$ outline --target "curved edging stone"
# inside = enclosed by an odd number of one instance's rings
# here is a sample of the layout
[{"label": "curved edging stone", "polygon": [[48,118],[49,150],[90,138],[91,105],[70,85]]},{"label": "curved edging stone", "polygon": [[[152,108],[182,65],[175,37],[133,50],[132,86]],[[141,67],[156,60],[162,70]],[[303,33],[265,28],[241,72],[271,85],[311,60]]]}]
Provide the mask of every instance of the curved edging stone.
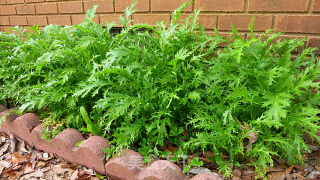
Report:
[{"label": "curved edging stone", "polygon": [[199,174],[193,177],[191,180],[223,180],[222,178],[216,175],[211,174],[207,173],[202,173],[200,174]]},{"label": "curved edging stone", "polygon": [[[1,121],[3,120],[3,122],[1,124],[1,131],[8,135],[10,134],[14,135],[14,131],[15,131],[13,127],[13,123],[15,119],[19,116],[16,111],[18,110],[15,108],[11,108],[13,109],[7,109],[0,113],[0,117]],[[1,118],[4,118],[4,121],[3,119]],[[5,109],[4,107],[3,109]]]},{"label": "curved edging stone", "polygon": [[15,129],[16,130],[12,133],[16,136],[23,140],[28,144],[31,146],[33,146],[33,144],[31,138],[31,133],[34,128],[41,124],[41,123],[38,116],[36,114],[32,113],[28,113],[26,114],[25,114],[16,118],[12,124]]},{"label": "curved edging stone", "polygon": [[143,161],[143,156],[139,154],[139,153],[129,149],[124,149],[120,154],[120,156],[116,156],[109,160],[108,161],[105,166],[105,170],[108,175],[114,178],[125,180],[137,180],[137,176],[140,171],[144,168]]},{"label": "curved edging stone", "polygon": [[65,129],[59,134],[52,139],[51,140],[50,142],[53,147],[53,149],[54,153],[68,161],[73,162],[75,162],[76,153],[74,150],[75,144],[81,141],[84,141],[85,139],[80,132],[75,129],[70,128],[66,128],[68,129]]},{"label": "curved edging stone", "polygon": [[106,139],[99,136],[92,136],[79,145],[75,152],[76,154],[75,158],[76,157],[74,161],[87,167],[93,169],[99,173],[101,174],[105,174],[105,166],[106,162],[104,148],[109,148],[110,146],[109,142]]},{"label": "curved edging stone", "polygon": [[31,134],[31,138],[33,145],[36,149],[44,151],[50,153],[55,153],[54,149],[49,141],[46,140],[42,138],[43,136],[43,130],[44,132],[43,126],[44,125],[40,124],[32,130]]},{"label": "curved edging stone", "polygon": [[155,180],[167,180],[165,179],[172,180],[182,180],[186,179],[186,175],[184,174],[183,173],[180,167],[179,167],[175,164],[167,160],[156,160],[158,161],[154,161],[151,165],[147,167],[138,174],[138,178],[136,179],[142,180],[146,180],[150,179]]},{"label": "curved edging stone", "polygon": [[6,110],[7,108],[3,105],[0,104],[0,113]]},{"label": "curved edging stone", "polygon": [[[36,114],[29,113],[19,116],[16,108],[8,109],[4,106],[0,104],[0,118],[5,118],[1,126],[1,131],[7,134],[11,134],[18,137],[37,149],[50,153],[53,153],[73,163],[78,163],[94,170],[103,175],[108,175],[116,179],[129,180],[184,180],[188,179],[185,174],[183,174],[182,169],[175,164],[167,160],[158,160],[148,165],[143,165],[143,156],[139,153],[129,149],[122,150],[119,156],[115,156],[106,163],[104,148],[109,148],[110,146],[109,141],[99,136],[92,136],[87,139],[86,140],[78,130],[70,128],[65,129],[59,134],[49,141],[43,139],[43,125]],[[219,180],[223,179],[218,176],[210,174],[200,174],[189,180]],[[81,142],[81,144],[77,147],[75,146]]]}]

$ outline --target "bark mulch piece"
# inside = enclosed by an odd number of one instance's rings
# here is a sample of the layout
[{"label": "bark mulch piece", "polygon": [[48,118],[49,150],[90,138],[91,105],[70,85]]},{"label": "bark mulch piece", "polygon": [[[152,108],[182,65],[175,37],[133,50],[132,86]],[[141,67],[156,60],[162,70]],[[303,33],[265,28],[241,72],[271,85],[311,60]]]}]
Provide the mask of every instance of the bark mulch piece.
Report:
[{"label": "bark mulch piece", "polygon": [[[97,176],[96,172],[83,166],[77,164],[69,163],[61,158],[57,157],[53,154],[35,150],[23,141],[11,135],[9,137],[3,133],[0,133],[0,179],[6,179],[11,180],[15,179],[26,180],[37,180],[35,179],[44,180],[63,180],[67,179],[74,180],[100,180]],[[109,179],[107,176],[105,179]]]}]

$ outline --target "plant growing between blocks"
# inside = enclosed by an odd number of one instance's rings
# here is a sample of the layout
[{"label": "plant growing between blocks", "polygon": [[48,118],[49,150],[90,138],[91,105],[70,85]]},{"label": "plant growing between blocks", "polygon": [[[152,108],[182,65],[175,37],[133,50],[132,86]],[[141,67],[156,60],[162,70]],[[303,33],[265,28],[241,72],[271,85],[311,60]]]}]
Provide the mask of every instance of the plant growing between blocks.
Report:
[{"label": "plant growing between blocks", "polygon": [[[61,27],[57,25],[49,25],[43,28],[31,27],[31,33],[15,26],[15,34],[0,33],[0,57],[2,62],[0,66],[0,101],[8,106],[7,100],[11,101],[11,105],[19,106],[19,112],[32,111],[40,114],[45,129],[44,136],[49,140],[66,128],[74,128],[83,133],[89,133],[109,139],[112,146],[104,149],[108,158],[126,148],[137,150],[144,156],[144,161],[149,162],[152,156],[165,157],[173,161],[180,161],[186,158],[186,154],[211,151],[215,154],[210,159],[219,165],[219,169],[227,176],[231,175],[231,165],[238,166],[247,159],[251,161],[247,164],[255,167],[257,177],[264,177],[267,166],[273,166],[273,156],[283,158],[290,164],[303,162],[303,152],[309,150],[303,139],[303,135],[307,134],[320,143],[319,130],[319,93],[317,93],[319,72],[319,58],[313,54],[314,48],[307,48],[294,57],[291,52],[304,46],[304,40],[295,39],[285,40],[277,40],[281,34],[269,30],[258,37],[253,34],[253,20],[249,27],[249,37],[243,39],[234,27],[226,39],[217,32],[214,36],[209,36],[197,22],[198,11],[184,21],[179,19],[181,12],[191,3],[185,3],[174,11],[170,22],[160,22],[154,26],[143,24],[131,25],[130,17],[134,11],[134,4],[127,9],[124,16],[120,18],[123,28],[121,32],[113,37],[110,33],[113,23],[106,22],[105,28],[92,21],[97,7],[89,10],[83,23],[72,26]],[[193,166],[203,166],[199,158],[195,158],[185,167],[186,172]],[[165,152],[164,147],[171,145],[180,148],[175,153]]]}]

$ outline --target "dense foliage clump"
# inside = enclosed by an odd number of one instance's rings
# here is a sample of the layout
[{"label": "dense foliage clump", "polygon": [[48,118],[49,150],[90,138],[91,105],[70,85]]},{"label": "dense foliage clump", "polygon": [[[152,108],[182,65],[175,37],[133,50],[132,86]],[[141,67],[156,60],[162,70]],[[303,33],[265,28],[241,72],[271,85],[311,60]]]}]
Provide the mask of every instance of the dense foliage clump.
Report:
[{"label": "dense foliage clump", "polygon": [[[155,27],[144,24],[131,25],[130,17],[132,8],[127,9],[125,16],[120,18],[123,26],[121,33],[116,35],[109,34],[113,23],[107,23],[105,28],[93,22],[95,8],[88,11],[85,21],[78,25],[62,27],[55,25],[50,25],[41,29],[37,27],[32,28],[32,34],[17,27],[14,34],[0,33],[0,81],[0,100],[4,102],[9,100],[20,106],[20,111],[31,110],[40,113],[47,128],[45,135],[50,138],[66,127],[76,128],[83,132],[89,132],[109,138],[115,146],[114,151],[118,152],[123,148],[135,148],[147,157],[153,154],[159,155],[163,146],[171,144],[179,147],[184,154],[205,151],[213,151],[215,155],[211,159],[218,163],[227,176],[230,172],[230,164],[236,165],[249,159],[248,164],[255,166],[258,174],[268,166],[273,164],[272,157],[277,156],[286,159],[289,164],[303,162],[303,152],[309,150],[302,137],[305,133],[320,142],[316,134],[319,129],[319,94],[315,91],[320,83],[316,81],[320,74],[318,59],[314,56],[312,48],[305,49],[299,54],[293,57],[292,52],[304,46],[304,41],[296,39],[286,40],[277,40],[281,34],[268,31],[258,37],[253,35],[251,23],[249,37],[243,39],[234,28],[227,39],[218,34],[210,37],[197,23],[198,10],[185,21],[178,20],[185,4],[173,12],[171,23],[160,22]],[[182,157],[175,154],[174,159]]]}]

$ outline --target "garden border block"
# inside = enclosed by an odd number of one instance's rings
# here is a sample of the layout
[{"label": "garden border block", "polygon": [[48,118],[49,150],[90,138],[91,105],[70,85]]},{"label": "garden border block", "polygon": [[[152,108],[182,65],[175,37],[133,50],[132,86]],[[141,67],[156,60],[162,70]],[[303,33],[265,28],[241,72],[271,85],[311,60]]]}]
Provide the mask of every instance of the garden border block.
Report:
[{"label": "garden border block", "polygon": [[28,145],[33,146],[32,140],[31,137],[31,133],[34,128],[41,124],[41,123],[38,116],[36,114],[32,113],[28,113],[26,114],[25,114],[16,118],[12,124],[15,129],[14,134],[14,135],[25,141]]},{"label": "garden border block", "polygon": [[[92,136],[87,139],[86,140],[78,130],[70,128],[65,129],[59,134],[49,141],[43,139],[43,125],[36,114],[29,113],[19,116],[16,108],[8,109],[4,106],[0,104],[0,118],[6,115],[5,119],[1,126],[1,131],[8,135],[11,134],[23,140],[28,144],[38,149],[49,153],[53,153],[73,163],[77,163],[83,165],[96,171],[102,175],[107,175],[115,179],[130,180],[187,180],[186,175],[182,173],[182,169],[175,164],[167,160],[157,160],[148,165],[142,164],[143,156],[139,153],[129,149],[123,149],[119,156],[116,156],[106,161],[104,149],[110,147],[109,141],[102,137],[98,136]],[[190,180],[223,180],[219,176],[208,174],[199,174]],[[82,141],[82,143],[76,148],[76,144]],[[14,112],[7,115],[7,114],[12,111]]]}]

